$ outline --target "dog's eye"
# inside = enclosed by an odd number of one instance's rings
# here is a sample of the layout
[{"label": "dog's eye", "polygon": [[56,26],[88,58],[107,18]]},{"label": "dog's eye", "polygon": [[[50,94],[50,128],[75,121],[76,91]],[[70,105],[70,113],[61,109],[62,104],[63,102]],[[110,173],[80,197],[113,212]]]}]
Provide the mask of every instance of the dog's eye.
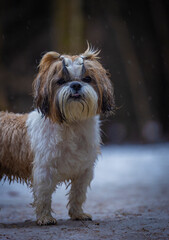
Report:
[{"label": "dog's eye", "polygon": [[90,76],[87,76],[81,80],[86,83],[90,83],[92,80]]},{"label": "dog's eye", "polygon": [[60,78],[57,82],[58,85],[62,85],[63,84],[67,82],[63,79],[65,78]]}]

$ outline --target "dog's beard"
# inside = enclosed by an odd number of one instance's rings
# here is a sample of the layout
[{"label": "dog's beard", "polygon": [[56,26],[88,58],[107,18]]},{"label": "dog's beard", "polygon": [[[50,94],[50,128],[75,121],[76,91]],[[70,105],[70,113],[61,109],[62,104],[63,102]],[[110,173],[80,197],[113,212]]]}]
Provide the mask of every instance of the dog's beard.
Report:
[{"label": "dog's beard", "polygon": [[71,122],[83,120],[90,118],[96,115],[98,104],[98,98],[97,94],[93,88],[92,87],[88,85],[89,86],[83,86],[83,88],[82,92],[79,97],[72,97],[71,91],[68,85],[61,88],[58,94],[58,98],[59,110],[62,116],[63,120],[67,122]]}]

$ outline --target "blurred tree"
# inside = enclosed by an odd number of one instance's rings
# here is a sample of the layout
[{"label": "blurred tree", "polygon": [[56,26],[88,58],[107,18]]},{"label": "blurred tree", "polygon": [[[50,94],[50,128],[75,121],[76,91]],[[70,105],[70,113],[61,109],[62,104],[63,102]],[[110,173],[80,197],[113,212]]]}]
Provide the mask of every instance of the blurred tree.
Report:
[{"label": "blurred tree", "polygon": [[141,132],[144,125],[147,121],[151,119],[151,110],[149,104],[147,100],[148,99],[145,84],[144,86],[144,81],[141,67],[139,64],[136,54],[134,50],[126,24],[122,21],[121,22],[121,18],[117,18],[119,19],[114,19],[112,22],[113,26],[112,26],[115,32],[115,35],[118,47],[121,54],[121,55],[128,80],[130,91],[136,114],[136,119],[138,126],[139,135],[141,135]]},{"label": "blurred tree", "polygon": [[[162,71],[164,75],[163,79],[164,83],[163,85],[161,77],[159,80],[159,84],[158,82],[159,87],[158,89],[159,95],[158,99],[159,101],[158,105],[159,111],[161,114],[160,118],[163,123],[164,132],[169,131],[169,115],[168,111],[161,111],[160,107],[164,107],[165,109],[169,109],[169,92],[168,94],[169,86],[169,34],[168,21],[167,14],[164,1],[160,1],[154,0],[156,1],[149,0],[150,7],[154,24],[154,26],[156,34],[160,52],[159,56],[160,60],[158,68],[159,66],[161,69],[161,73]],[[166,3],[167,1],[169,5],[169,3],[167,0]]]},{"label": "blurred tree", "polygon": [[83,5],[83,1],[81,0],[73,0],[69,1],[65,0],[59,0],[57,1],[53,0],[52,9],[53,16],[52,21],[52,35],[53,35],[52,39],[53,39],[52,43],[53,47],[62,53],[69,53],[76,54],[82,51],[84,46],[85,41],[84,32],[84,20]]}]

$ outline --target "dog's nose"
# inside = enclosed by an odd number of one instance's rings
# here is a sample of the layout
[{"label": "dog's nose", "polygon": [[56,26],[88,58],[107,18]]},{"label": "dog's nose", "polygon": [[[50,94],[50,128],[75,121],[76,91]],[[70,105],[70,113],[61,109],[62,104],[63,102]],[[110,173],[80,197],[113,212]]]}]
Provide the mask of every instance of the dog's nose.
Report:
[{"label": "dog's nose", "polygon": [[82,86],[79,82],[75,81],[71,83],[70,88],[71,88],[76,91],[79,91],[82,87]]}]

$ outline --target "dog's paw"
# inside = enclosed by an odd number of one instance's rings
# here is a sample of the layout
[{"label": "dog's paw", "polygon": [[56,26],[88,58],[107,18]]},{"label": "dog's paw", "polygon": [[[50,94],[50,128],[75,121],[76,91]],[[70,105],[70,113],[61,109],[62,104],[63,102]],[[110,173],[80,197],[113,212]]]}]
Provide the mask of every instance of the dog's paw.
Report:
[{"label": "dog's paw", "polygon": [[39,217],[41,218],[37,219],[37,225],[41,225],[39,226],[46,225],[53,225],[57,224],[57,223],[56,219],[51,216],[42,216],[44,217]]},{"label": "dog's paw", "polygon": [[92,216],[89,214],[83,213],[79,213],[81,214],[77,214],[73,215],[72,213],[71,218],[73,220],[79,220],[88,221],[92,221]]}]

